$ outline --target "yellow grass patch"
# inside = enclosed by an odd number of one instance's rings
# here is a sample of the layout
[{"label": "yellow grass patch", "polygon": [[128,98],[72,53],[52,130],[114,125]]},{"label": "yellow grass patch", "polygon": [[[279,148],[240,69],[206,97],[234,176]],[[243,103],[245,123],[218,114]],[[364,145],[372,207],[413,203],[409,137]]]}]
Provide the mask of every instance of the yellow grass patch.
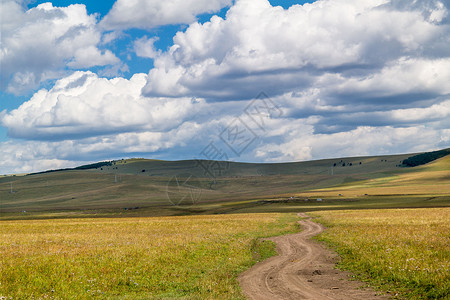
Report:
[{"label": "yellow grass patch", "polygon": [[333,187],[313,190],[309,192],[302,193],[303,196],[314,195],[319,194],[323,196],[334,196],[340,193],[350,197],[357,197],[365,194],[374,195],[450,195],[450,155],[427,165],[411,168],[402,168],[388,176],[358,181],[351,182]]}]

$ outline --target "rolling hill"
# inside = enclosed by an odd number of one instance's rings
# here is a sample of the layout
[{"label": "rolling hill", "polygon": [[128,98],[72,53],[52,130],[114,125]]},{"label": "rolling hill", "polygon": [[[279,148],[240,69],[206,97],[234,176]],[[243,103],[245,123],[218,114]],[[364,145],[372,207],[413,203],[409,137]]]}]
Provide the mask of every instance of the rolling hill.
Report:
[{"label": "rolling hill", "polygon": [[54,217],[76,215],[120,216],[125,215],[176,215],[210,213],[314,210],[318,207],[334,209],[344,207],[388,207],[445,206],[450,205],[450,154],[423,165],[414,167],[404,167],[403,162],[407,159],[421,154],[404,154],[399,155],[341,158],[289,163],[248,163],[187,160],[183,161],[166,161],[142,159],[130,159],[99,163],[72,169],[24,175],[0,177],[0,218]]}]

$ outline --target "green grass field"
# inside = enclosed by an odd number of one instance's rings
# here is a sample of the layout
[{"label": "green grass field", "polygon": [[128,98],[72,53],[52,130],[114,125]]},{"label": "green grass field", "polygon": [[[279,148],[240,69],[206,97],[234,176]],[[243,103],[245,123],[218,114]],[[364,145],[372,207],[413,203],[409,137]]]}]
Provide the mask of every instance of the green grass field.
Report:
[{"label": "green grass field", "polygon": [[311,215],[319,217],[320,222],[329,228],[319,236],[319,240],[325,241],[339,252],[342,259],[339,266],[359,274],[361,278],[386,291],[411,299],[448,299],[450,292],[450,208],[423,208],[419,209],[411,209],[332,211],[315,212]]},{"label": "green grass field", "polygon": [[236,276],[257,261],[274,254],[274,248],[272,242],[260,242],[257,238],[298,231],[295,214],[241,214],[236,215],[145,218],[111,218],[20,221],[2,221],[0,228],[0,297],[16,299],[150,299],[187,297],[191,299],[238,299],[242,297]]},{"label": "green grass field", "polygon": [[[194,169],[195,186],[175,186],[173,179],[175,174],[185,174],[191,170],[193,161],[173,162],[139,160],[119,161],[102,169],[86,170],[72,170],[20,176],[0,177],[0,297],[74,299],[118,299],[183,298],[192,299],[243,298],[236,279],[237,274],[257,261],[274,254],[273,243],[258,241],[260,237],[282,234],[297,230],[295,212],[308,212],[317,215],[330,228],[322,237],[343,256],[341,266],[358,272],[361,277],[380,287],[410,298],[445,298],[448,292],[449,258],[450,156],[413,168],[398,167],[399,162],[410,155],[335,159],[289,164],[232,164],[228,173],[216,178],[216,184]],[[182,201],[174,205],[172,196],[181,196]],[[341,161],[353,165],[340,166]]]}]

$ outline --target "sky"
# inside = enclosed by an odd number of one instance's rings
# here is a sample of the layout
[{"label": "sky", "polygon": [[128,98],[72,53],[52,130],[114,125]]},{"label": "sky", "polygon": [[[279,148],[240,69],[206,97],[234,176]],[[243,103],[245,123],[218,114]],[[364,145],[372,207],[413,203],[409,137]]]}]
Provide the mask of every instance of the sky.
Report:
[{"label": "sky", "polygon": [[76,166],[92,162],[133,157],[171,160],[192,159],[214,159],[253,162],[286,162],[348,156],[380,155],[426,151],[450,147],[450,0],[320,0],[316,1],[248,0],[145,0],[87,1],[65,0],[51,1],[3,0],[0,7],[1,33],[0,66],[0,174],[23,173]]}]

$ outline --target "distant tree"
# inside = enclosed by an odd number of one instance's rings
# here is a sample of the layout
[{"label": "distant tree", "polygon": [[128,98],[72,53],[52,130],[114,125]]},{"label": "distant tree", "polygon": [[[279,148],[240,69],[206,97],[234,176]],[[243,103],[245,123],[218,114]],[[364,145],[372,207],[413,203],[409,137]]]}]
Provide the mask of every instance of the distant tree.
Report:
[{"label": "distant tree", "polygon": [[84,165],[74,168],[76,170],[81,170],[94,169],[100,167],[111,166],[112,164],[112,162],[110,161],[106,161],[104,162],[94,163],[92,164]]},{"label": "distant tree", "polygon": [[430,152],[428,152],[416,155],[403,160],[402,164],[405,166],[412,167],[422,165],[430,162],[448,155],[450,154],[450,148],[448,149],[441,150]]},{"label": "distant tree", "polygon": [[336,163],[334,163],[333,165],[335,168],[336,164]]},{"label": "distant tree", "polygon": [[359,162],[360,166],[362,163],[363,162]]},{"label": "distant tree", "polygon": [[144,169],[140,172],[146,172],[146,170]]}]

